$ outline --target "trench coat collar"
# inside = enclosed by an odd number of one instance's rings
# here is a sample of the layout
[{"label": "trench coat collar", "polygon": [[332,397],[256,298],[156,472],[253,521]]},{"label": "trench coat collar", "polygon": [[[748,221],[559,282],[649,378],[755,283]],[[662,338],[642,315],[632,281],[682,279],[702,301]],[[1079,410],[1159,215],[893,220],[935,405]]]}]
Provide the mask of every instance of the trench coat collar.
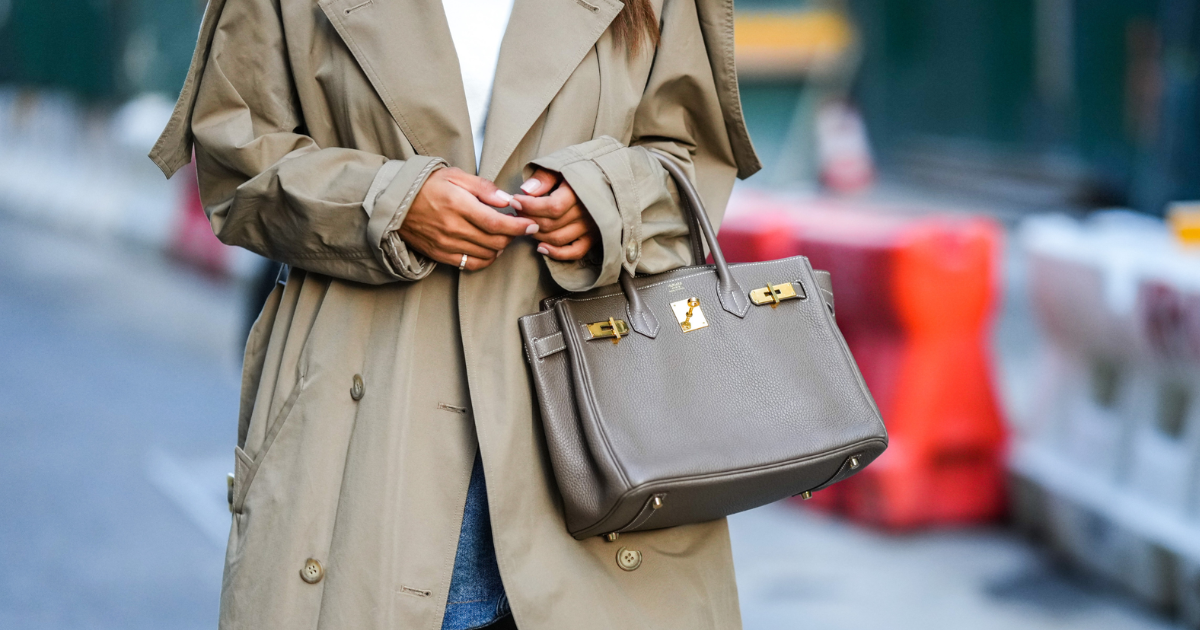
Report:
[{"label": "trench coat collar", "polygon": [[445,158],[450,164],[474,173],[475,155],[470,122],[460,68],[441,0],[320,0],[318,4],[351,52],[400,128],[418,154]]},{"label": "trench coat collar", "polygon": [[[358,62],[417,154],[444,157],[452,164],[473,173],[474,147],[460,68],[441,0],[320,0],[319,5]],[[479,174],[494,180],[511,154],[621,8],[620,0],[516,0],[502,42],[487,123]]]},{"label": "trench coat collar", "polygon": [[485,130],[485,140],[478,174],[490,180],[495,179],[520,142],[624,5],[619,0],[516,0],[502,42]]}]

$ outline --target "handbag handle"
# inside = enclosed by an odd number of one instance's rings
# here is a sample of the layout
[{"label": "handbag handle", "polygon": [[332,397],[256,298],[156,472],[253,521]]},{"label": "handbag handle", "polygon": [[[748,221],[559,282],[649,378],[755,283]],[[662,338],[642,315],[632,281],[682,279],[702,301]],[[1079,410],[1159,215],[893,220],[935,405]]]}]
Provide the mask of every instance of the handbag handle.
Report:
[{"label": "handbag handle", "polygon": [[[698,193],[682,169],[674,160],[655,150],[648,150],[674,179],[681,198],[683,213],[689,224],[694,264],[701,264],[704,259],[702,242],[707,244],[712,255],[717,278],[717,296],[724,310],[740,318],[745,317],[750,307],[749,297],[742,289],[734,277],[717,240],[715,232]],[[657,335],[659,325],[653,314],[641,299],[631,276],[626,269],[622,268],[619,280],[627,299],[631,327],[636,331],[651,338]]]}]

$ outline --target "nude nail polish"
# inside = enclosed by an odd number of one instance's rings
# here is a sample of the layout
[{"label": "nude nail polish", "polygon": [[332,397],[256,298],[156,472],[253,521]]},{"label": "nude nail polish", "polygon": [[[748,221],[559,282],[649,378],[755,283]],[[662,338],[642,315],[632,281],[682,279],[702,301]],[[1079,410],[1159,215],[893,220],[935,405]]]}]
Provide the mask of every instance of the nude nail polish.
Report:
[{"label": "nude nail polish", "polygon": [[526,231],[526,235],[531,235],[537,233],[539,230],[539,226],[535,223],[527,227]]},{"label": "nude nail polish", "polygon": [[540,188],[540,181],[535,178],[531,178],[527,180],[520,186],[521,190],[528,194],[532,195],[537,190]]},{"label": "nude nail polish", "polygon": [[539,245],[537,249],[538,252],[543,255],[548,255],[549,253],[548,249],[543,245]]},{"label": "nude nail polish", "polygon": [[512,195],[502,190],[498,190],[496,194],[505,203],[511,202],[513,198]]}]

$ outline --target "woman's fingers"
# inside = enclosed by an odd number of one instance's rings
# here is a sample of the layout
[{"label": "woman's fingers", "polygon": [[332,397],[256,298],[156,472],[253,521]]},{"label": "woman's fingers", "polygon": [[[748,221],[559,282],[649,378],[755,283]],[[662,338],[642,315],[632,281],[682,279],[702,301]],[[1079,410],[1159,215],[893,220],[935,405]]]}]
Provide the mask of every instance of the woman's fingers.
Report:
[{"label": "woman's fingers", "polygon": [[563,247],[556,246],[541,242],[538,246],[538,252],[543,254],[553,259],[561,261],[570,261],[582,259],[590,250],[593,243],[591,234],[584,234],[583,236]]},{"label": "woman's fingers", "polygon": [[492,182],[488,180],[455,168],[443,169],[447,171],[446,178],[450,181],[465,190],[481,202],[488,205],[499,208],[508,206],[513,199],[512,195],[500,189]]},{"label": "woman's fingers", "polygon": [[437,246],[440,250],[450,253],[460,255],[464,253],[473,256],[483,258],[490,258],[507,247],[511,240],[503,237],[494,237],[481,233],[469,234],[463,237],[443,237]]},{"label": "woman's fingers", "polygon": [[537,233],[540,229],[535,220],[530,218],[507,215],[471,199],[463,199],[458,205],[459,214],[467,221],[477,229],[489,234],[510,237],[523,236]]},{"label": "woman's fingers", "polygon": [[[437,262],[446,265],[457,267],[461,264],[462,254],[454,254],[443,252],[437,252],[435,253],[426,255]],[[484,258],[469,255],[464,270],[475,271],[483,269],[491,265],[495,260],[495,256]]]},{"label": "woman's fingers", "polygon": [[421,252],[431,256],[439,252],[448,256],[460,256],[464,253],[479,258],[493,258],[497,252],[503,250],[511,240],[506,237],[498,237],[485,234],[466,224],[465,229],[452,227],[420,234]]},{"label": "woman's fingers", "polygon": [[558,230],[571,223],[588,220],[586,213],[578,204],[569,209],[560,217],[556,219],[548,218],[533,218],[539,228],[538,232],[534,236],[540,240],[542,235]]},{"label": "woman's fingers", "polygon": [[545,218],[556,219],[560,218],[570,209],[577,204],[578,200],[572,188],[565,182],[548,195],[537,197],[525,195],[518,195],[514,197],[514,208],[518,208],[520,215],[535,218]]},{"label": "woman's fingers", "polygon": [[558,247],[563,247],[575,241],[585,234],[589,233],[589,224],[582,220],[579,220],[568,224],[556,230],[540,233],[535,236],[536,240],[546,244]]},{"label": "woman's fingers", "polygon": [[538,167],[531,178],[525,181],[520,188],[527,196],[539,197],[549,191],[559,182],[560,178],[557,174]]}]

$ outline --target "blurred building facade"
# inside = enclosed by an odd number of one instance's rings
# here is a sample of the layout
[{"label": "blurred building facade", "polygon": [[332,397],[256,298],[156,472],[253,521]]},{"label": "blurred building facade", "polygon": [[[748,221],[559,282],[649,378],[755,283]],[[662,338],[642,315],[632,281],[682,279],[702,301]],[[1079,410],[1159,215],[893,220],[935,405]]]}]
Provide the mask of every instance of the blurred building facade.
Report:
[{"label": "blurred building facade", "polygon": [[[862,109],[872,147],[885,173],[942,186],[1009,191],[1033,205],[1130,206],[1158,214],[1168,200],[1200,196],[1200,12],[1195,0],[739,0],[739,56],[744,58],[744,98],[753,133],[769,166],[759,184],[814,181],[812,128],[821,100],[849,97]],[[66,91],[88,102],[119,103],[149,91],[173,98],[183,81],[203,7],[203,0],[0,0],[0,85]],[[745,51],[766,40],[792,37],[800,55],[766,62]],[[840,47],[842,55],[819,56]]]}]

